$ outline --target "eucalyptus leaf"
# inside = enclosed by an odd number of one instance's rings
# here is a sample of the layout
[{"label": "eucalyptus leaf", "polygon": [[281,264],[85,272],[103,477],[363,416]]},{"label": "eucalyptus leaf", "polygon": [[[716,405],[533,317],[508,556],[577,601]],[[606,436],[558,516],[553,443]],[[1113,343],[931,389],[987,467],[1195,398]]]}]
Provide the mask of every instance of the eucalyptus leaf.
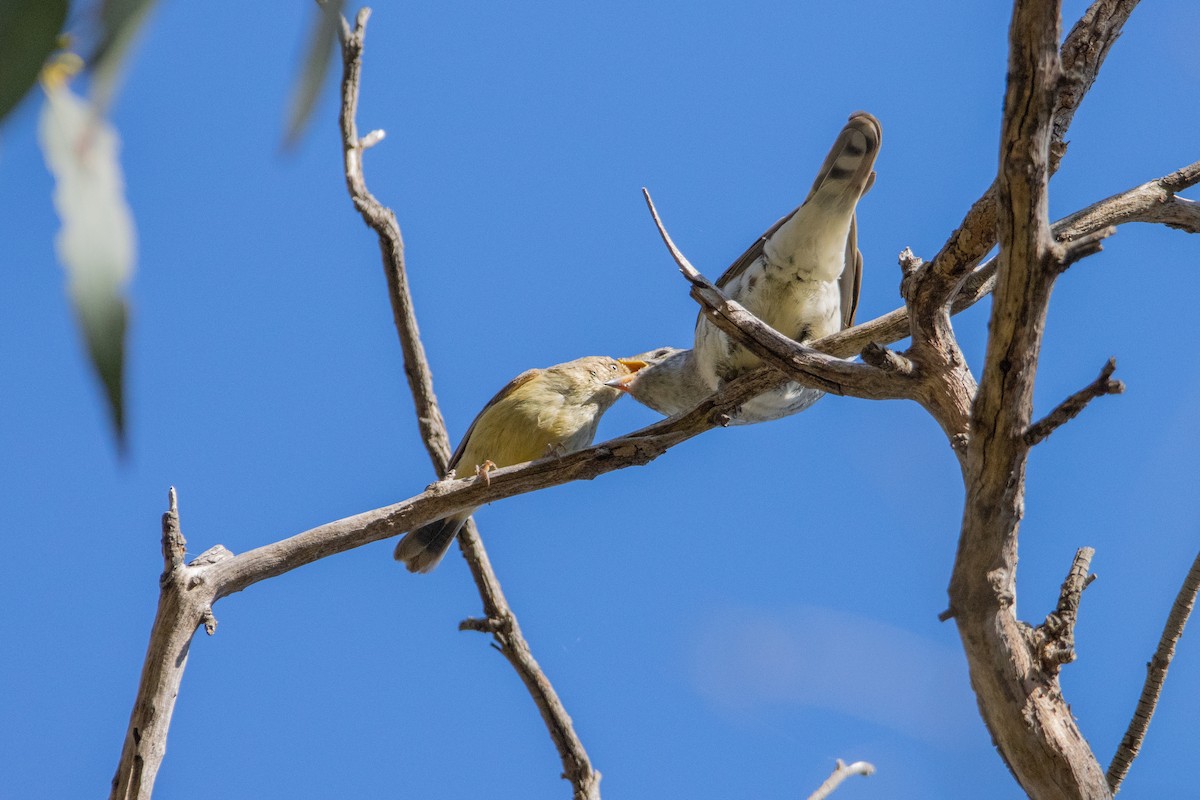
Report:
[{"label": "eucalyptus leaf", "polygon": [[124,177],[118,160],[119,136],[111,124],[99,116],[88,102],[74,94],[62,80],[46,84],[46,101],[39,124],[39,140],[49,169],[55,179],[53,198],[62,225],[55,239],[56,253],[67,273],[67,289],[86,342],[90,359],[104,387],[119,445],[123,448],[125,437],[123,378],[128,305],[123,293],[133,273],[136,256],[136,239],[132,214],[124,195]]},{"label": "eucalyptus leaf", "polygon": [[91,99],[98,111],[103,114],[107,109],[116,91],[121,70],[132,43],[154,4],[154,0],[104,0],[100,15],[102,28],[100,42],[88,61],[92,69]]},{"label": "eucalyptus leaf", "polygon": [[331,62],[345,0],[329,0],[318,4],[304,60],[292,92],[285,132],[285,146],[292,147],[297,143],[310,120]]}]

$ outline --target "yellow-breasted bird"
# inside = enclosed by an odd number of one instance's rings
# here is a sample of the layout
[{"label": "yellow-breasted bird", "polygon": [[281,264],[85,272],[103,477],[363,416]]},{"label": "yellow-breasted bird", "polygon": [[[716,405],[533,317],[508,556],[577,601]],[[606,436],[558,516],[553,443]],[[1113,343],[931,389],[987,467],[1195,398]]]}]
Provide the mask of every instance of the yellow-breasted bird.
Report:
[{"label": "yellow-breasted bird", "polygon": [[[485,477],[488,469],[531,461],[554,453],[580,450],[592,444],[601,416],[622,396],[619,389],[606,385],[610,381],[632,374],[645,365],[641,360],[591,356],[542,369],[531,369],[516,377],[491,399],[474,420],[450,460],[449,470],[469,469]],[[443,558],[458,532],[474,510],[470,509],[410,531],[397,544],[393,556],[413,572],[430,572]]]}]

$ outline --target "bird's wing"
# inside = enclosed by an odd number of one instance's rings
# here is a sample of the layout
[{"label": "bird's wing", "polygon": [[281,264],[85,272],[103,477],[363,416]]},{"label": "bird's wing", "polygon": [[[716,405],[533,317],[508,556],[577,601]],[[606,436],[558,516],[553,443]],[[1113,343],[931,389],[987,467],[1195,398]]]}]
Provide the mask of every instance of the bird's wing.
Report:
[{"label": "bird's wing", "polygon": [[797,207],[777,221],[765,232],[720,276],[716,282],[717,287],[722,288],[742,273],[762,255],[766,241],[799,210],[800,206]]},{"label": "bird's wing", "polygon": [[853,326],[860,295],[862,279],[863,257],[857,246],[856,214],[852,217],[847,241],[845,266],[839,280],[841,300],[842,325],[843,329]]},{"label": "bird's wing", "polygon": [[468,442],[477,424],[484,414],[503,397],[533,379],[542,370],[536,369],[530,369],[517,376],[496,393],[479,412],[460,441],[447,466],[447,470],[456,468],[464,452]]}]

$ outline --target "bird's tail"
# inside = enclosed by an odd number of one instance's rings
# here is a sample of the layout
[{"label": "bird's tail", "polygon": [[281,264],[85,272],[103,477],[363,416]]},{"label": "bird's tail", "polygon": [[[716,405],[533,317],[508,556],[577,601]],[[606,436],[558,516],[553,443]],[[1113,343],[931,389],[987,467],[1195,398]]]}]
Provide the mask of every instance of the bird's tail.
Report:
[{"label": "bird's tail", "polygon": [[430,572],[438,565],[450,547],[469,515],[453,516],[433,522],[409,532],[398,543],[394,551],[394,558],[404,563],[409,572]]}]

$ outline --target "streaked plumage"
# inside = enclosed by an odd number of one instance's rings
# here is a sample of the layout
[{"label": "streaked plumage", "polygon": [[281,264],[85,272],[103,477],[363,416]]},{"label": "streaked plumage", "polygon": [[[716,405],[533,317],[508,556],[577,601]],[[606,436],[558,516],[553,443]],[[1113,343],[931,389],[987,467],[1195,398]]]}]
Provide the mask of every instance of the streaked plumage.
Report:
[{"label": "streaked plumage", "polygon": [[[786,336],[801,341],[821,338],[853,324],[861,283],[862,258],[857,246],[856,205],[874,182],[873,166],[881,143],[881,128],[876,118],[865,112],[856,112],[840,132],[803,203],[769,229],[716,282],[725,293]],[[700,380],[711,390],[760,364],[759,359],[737,345],[701,314],[698,319],[694,339],[694,359]]]},{"label": "streaked plumage", "polygon": [[[843,128],[825,159],[804,202],[769,228],[716,282],[727,295],[784,334],[800,342],[817,339],[853,325],[861,287],[862,256],[857,246],[856,204],[874,182],[873,166],[881,143],[881,125],[871,114],[857,111]],[[693,349],[660,348],[637,356],[649,366],[616,384],[644,404],[670,417],[688,411],[728,381],[760,365],[759,359],[734,343],[701,313],[696,324]],[[748,424],[781,418],[807,409],[824,393],[790,383],[747,402],[732,419],[730,424]]]}]

